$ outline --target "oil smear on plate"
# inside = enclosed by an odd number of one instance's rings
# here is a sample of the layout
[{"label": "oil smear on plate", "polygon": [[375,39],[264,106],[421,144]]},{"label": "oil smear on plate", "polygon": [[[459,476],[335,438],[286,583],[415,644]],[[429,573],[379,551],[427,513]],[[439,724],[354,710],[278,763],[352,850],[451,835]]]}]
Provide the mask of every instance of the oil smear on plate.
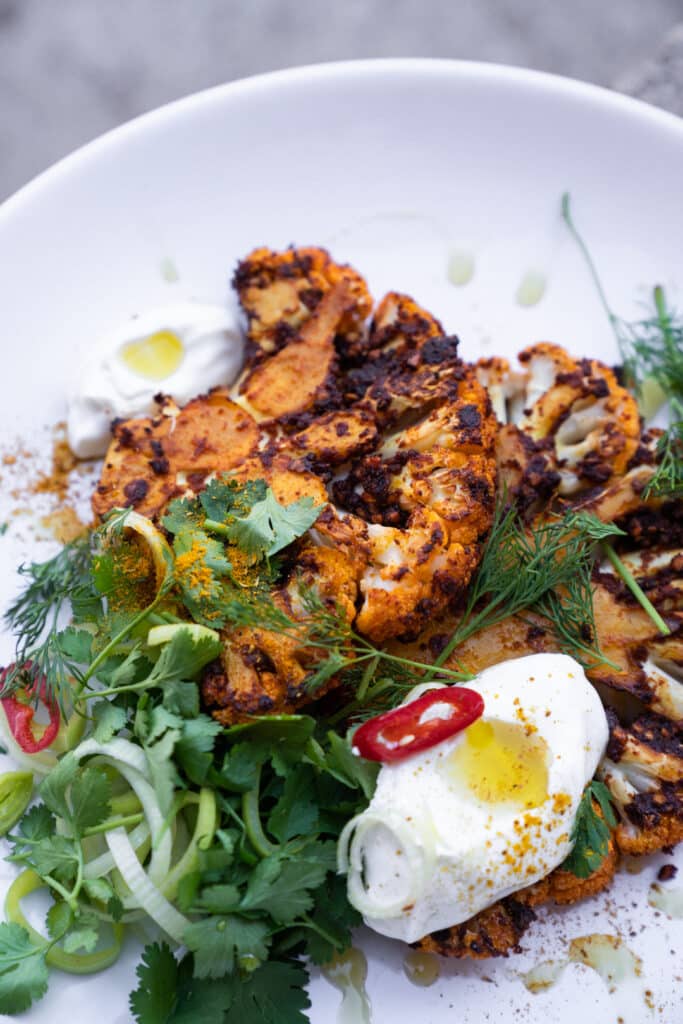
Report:
[{"label": "oil smear on plate", "polygon": [[337,1024],[371,1024],[372,1018],[371,1009],[365,986],[367,975],[367,961],[362,951],[352,947],[346,952],[337,956],[322,969],[323,975],[342,993],[342,1000],[337,1015]]},{"label": "oil smear on plate", "polygon": [[447,276],[450,283],[458,287],[464,286],[472,280],[475,270],[475,258],[472,251],[462,248],[455,248],[450,251],[447,270]]},{"label": "oil smear on plate", "polygon": [[403,965],[404,972],[409,980],[414,984],[420,987],[429,987],[438,980],[440,973],[440,966],[438,957],[434,954],[417,950],[411,950],[406,954]]},{"label": "oil smear on plate", "polygon": [[544,274],[536,269],[529,269],[522,278],[516,291],[515,298],[517,304],[523,307],[531,307],[536,305],[540,302],[544,295],[547,287],[547,280]]},{"label": "oil smear on plate", "polygon": [[683,918],[683,888],[667,888],[655,883],[651,885],[648,896],[648,903],[653,907],[672,918]]},{"label": "oil smear on plate", "polygon": [[606,934],[591,934],[571,939],[567,956],[561,959],[544,961],[520,976],[526,988],[534,994],[548,990],[556,983],[569,963],[578,963],[590,968],[599,975],[611,996],[610,1003],[618,1015],[616,1019],[626,1024],[640,1024],[643,1018],[642,1012],[643,1002],[650,1007],[652,993],[642,989],[639,982],[642,972],[642,962],[618,936]]},{"label": "oil smear on plate", "polygon": [[177,267],[173,260],[169,257],[162,259],[160,265],[160,271],[162,279],[169,284],[173,284],[179,282],[180,276]]}]

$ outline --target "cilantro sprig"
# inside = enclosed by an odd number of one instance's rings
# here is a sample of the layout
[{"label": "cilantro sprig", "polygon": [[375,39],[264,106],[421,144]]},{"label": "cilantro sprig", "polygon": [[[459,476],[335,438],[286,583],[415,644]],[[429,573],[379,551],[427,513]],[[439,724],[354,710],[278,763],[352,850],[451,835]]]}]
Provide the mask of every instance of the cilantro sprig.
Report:
[{"label": "cilantro sprig", "polygon": [[586,787],[581,799],[570,837],[573,844],[572,851],[562,864],[563,869],[569,871],[579,878],[585,879],[599,869],[608,853],[611,830],[618,824],[611,805],[609,791],[602,781],[593,780]]}]

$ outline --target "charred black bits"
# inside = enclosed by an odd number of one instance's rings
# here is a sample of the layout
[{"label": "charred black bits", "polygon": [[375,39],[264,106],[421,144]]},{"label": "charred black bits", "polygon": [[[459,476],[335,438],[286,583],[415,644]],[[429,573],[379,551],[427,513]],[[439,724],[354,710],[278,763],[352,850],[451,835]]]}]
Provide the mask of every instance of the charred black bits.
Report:
[{"label": "charred black bits", "polygon": [[677,875],[677,869],[676,865],[670,863],[662,866],[659,870],[657,876],[658,881],[670,881]]},{"label": "charred black bits", "polygon": [[165,475],[169,473],[170,469],[169,460],[164,457],[161,457],[150,460],[150,465],[153,471],[157,475]]},{"label": "charred black bits", "polygon": [[136,479],[131,481],[124,486],[124,494],[129,503],[136,505],[143,501],[147,495],[149,490],[149,485],[147,481],[143,479]]},{"label": "charred black bits", "polygon": [[458,356],[458,352],[459,340],[457,336],[453,335],[429,339],[423,346],[421,353],[423,364],[432,365],[440,364],[444,362],[453,362],[457,360]]},{"label": "charred black bits", "polygon": [[464,405],[459,411],[459,422],[462,427],[467,428],[475,428],[480,426],[481,422],[481,416],[476,405],[471,404],[469,405]]}]

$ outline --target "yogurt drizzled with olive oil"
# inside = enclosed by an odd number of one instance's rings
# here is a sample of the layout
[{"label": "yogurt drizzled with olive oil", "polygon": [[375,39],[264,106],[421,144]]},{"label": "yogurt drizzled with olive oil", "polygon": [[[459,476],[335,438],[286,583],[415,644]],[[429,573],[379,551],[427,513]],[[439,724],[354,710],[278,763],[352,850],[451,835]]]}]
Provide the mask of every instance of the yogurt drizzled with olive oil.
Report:
[{"label": "yogurt drizzled with olive oil", "polygon": [[242,368],[244,343],[236,314],[224,307],[190,302],[150,310],[112,329],[94,346],[68,398],[68,438],[70,447],[78,457],[89,458],[104,454],[109,443],[111,421],[115,418],[141,417],[155,411],[154,396],[160,392],[171,397],[180,405],[215,386],[233,384]]}]

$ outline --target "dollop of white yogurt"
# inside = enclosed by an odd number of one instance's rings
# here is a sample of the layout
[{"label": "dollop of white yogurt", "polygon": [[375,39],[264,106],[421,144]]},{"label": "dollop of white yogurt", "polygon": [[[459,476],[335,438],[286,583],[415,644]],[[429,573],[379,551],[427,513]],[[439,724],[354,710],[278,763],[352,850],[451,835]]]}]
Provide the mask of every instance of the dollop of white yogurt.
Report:
[{"label": "dollop of white yogurt", "polygon": [[235,312],[221,306],[188,302],[148,310],[112,328],[97,343],[85,363],[68,396],[67,436],[71,450],[82,459],[105,454],[111,437],[110,426],[113,419],[146,416],[155,410],[154,396],[160,392],[171,397],[180,405],[215,386],[233,384],[242,368],[244,356],[244,338]]},{"label": "dollop of white yogurt", "polygon": [[[605,709],[579,663],[564,654],[538,654],[491,666],[466,685],[483,696],[485,705],[482,717],[459,734],[401,761],[382,766],[370,806],[347,826],[340,840],[340,869],[347,872],[349,900],[363,915],[367,925],[382,934],[412,943],[429,933],[461,923],[494,902],[545,877],[566,858],[572,847],[572,829],[584,788],[592,778],[609,739]],[[411,700],[438,684],[412,690]]]}]

